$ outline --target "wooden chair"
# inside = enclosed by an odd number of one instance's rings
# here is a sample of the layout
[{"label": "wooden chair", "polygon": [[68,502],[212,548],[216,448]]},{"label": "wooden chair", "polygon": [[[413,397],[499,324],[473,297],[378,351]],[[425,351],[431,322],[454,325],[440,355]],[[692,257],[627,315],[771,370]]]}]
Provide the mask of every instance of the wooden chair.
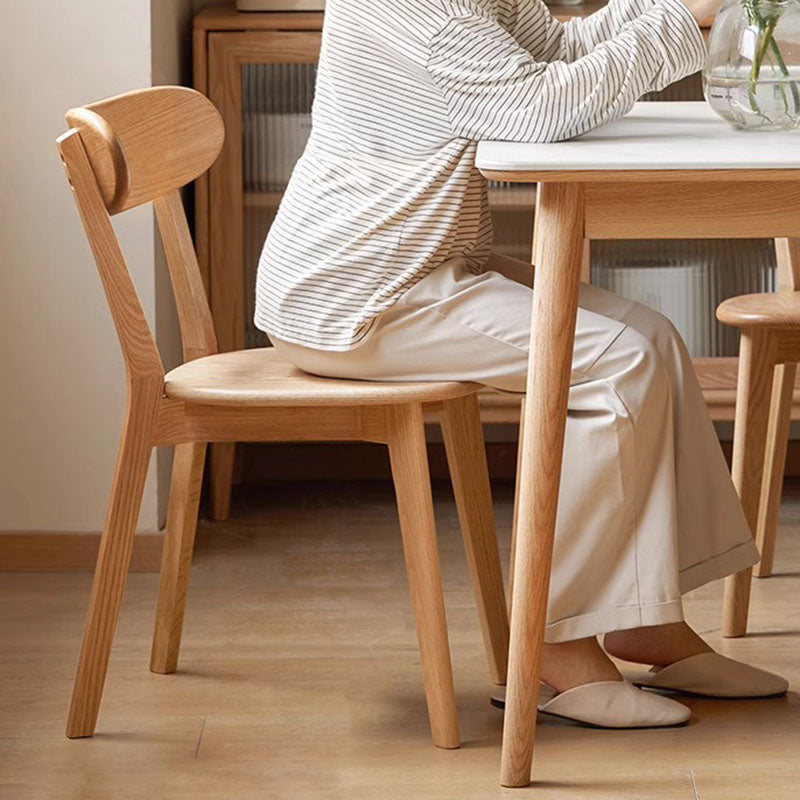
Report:
[{"label": "wooden chair", "polygon": [[[759,565],[730,576],[725,581],[723,635],[729,638],[746,634],[752,573],[759,577],[768,577],[772,571],[776,532],[797,365],[800,360],[800,292],[789,290],[736,297],[723,302],[717,310],[717,317],[723,323],[741,328],[741,338],[736,405],[732,474],[749,525],[761,554]],[[788,284],[797,286],[800,275],[800,241],[786,239],[776,241],[779,264]]]},{"label": "wooden chair", "polygon": [[[176,670],[207,442],[355,440],[386,443],[389,450],[433,740],[438,747],[455,748],[459,739],[423,422],[424,410],[439,411],[470,569],[475,587],[492,680],[505,683],[508,627],[488,476],[474,384],[452,382],[378,383],[315,378],[280,360],[270,348],[218,354],[211,316],[178,189],[206,171],[219,154],[225,132],[218,112],[203,95],[182,87],[160,87],[128,93],[67,112],[70,130],[59,138],[58,146],[108,300],[125,361],[127,377],[127,407],[107,515],[96,568],[67,727],[68,738],[91,736],[95,729],[114,632],[122,599],[151,448],[176,445],[151,662],[153,672],[170,673]],[[152,201],[167,259],[178,312],[185,363],[166,375],[109,216]]]}]

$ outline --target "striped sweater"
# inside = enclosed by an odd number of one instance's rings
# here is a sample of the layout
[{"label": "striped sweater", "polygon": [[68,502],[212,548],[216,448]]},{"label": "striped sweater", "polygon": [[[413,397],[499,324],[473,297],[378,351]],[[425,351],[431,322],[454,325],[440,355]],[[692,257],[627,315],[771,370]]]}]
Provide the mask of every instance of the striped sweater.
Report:
[{"label": "striped sweater", "polygon": [[697,24],[681,0],[614,0],[592,16],[562,24],[553,18],[541,0],[327,0],[310,140],[295,168],[260,258],[256,291],[255,326],[280,339],[322,350],[343,351],[357,346],[377,318],[417,281],[448,259],[461,256],[472,271],[481,271],[493,243],[486,185],[474,162],[478,140],[549,142],[573,138],[626,113],[643,93],[661,88],[701,68],[706,50]]}]

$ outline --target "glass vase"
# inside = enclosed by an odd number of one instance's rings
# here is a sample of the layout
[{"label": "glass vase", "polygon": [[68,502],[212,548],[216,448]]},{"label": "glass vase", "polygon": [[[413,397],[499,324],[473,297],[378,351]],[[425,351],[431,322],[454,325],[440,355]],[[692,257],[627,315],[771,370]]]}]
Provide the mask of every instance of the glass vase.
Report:
[{"label": "glass vase", "polygon": [[754,130],[792,130],[800,126],[800,0],[726,0],[717,16],[710,32],[707,63],[703,75],[705,97],[715,112],[737,129]]}]

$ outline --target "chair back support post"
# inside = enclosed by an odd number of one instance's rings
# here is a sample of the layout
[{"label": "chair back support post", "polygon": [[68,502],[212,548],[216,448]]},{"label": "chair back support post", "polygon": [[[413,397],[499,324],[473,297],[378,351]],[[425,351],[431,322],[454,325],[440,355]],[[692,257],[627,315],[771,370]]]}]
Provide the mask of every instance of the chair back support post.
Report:
[{"label": "chair back support post", "polygon": [[164,369],[156,346],[103,198],[79,133],[74,128],[59,138],[58,145],[72,191],[101,279],[124,357],[129,380],[159,376],[163,379]]},{"label": "chair back support post", "polygon": [[184,362],[216,353],[218,349],[213,320],[201,275],[197,258],[179,191],[175,191],[154,200],[154,206],[158,227],[165,253],[175,300],[181,334],[183,357]]},{"label": "chair back support post", "polygon": [[140,377],[163,380],[164,368],[110,218],[112,215],[152,201],[167,261],[179,319],[185,361],[218,352],[214,328],[179,190],[207,170],[219,155],[225,132],[220,115],[210,101],[198,92],[184,87],[153,87],[117,96],[66,112],[71,129],[58,139],[59,150],[102,281],[123,352],[129,379]]}]

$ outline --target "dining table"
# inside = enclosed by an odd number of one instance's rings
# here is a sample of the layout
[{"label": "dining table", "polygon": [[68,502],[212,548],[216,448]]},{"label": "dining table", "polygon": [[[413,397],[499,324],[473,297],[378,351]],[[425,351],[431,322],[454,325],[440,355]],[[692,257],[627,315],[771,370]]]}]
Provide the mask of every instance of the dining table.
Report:
[{"label": "dining table", "polygon": [[[476,166],[488,180],[537,185],[533,251],[534,276],[528,375],[522,415],[516,520],[514,533],[510,644],[501,766],[501,785],[518,788],[530,784],[542,653],[564,443],[579,286],[586,260],[587,241],[609,239],[800,238],[800,134],[782,131],[741,131],[726,124],[705,102],[639,102],[625,116],[568,141],[542,143],[483,141],[477,147]],[[726,623],[734,628],[749,591],[749,570],[727,581],[725,605]],[[789,287],[796,290],[800,264],[791,264]],[[753,528],[753,510],[744,509]]]}]

